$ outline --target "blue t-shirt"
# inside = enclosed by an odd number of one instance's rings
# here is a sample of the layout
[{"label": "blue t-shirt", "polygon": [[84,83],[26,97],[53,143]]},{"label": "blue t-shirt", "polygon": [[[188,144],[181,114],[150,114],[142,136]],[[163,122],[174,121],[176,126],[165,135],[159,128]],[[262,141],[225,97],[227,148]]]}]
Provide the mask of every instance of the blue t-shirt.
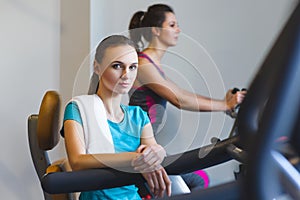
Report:
[{"label": "blue t-shirt", "polygon": [[[119,123],[115,123],[107,119],[114,145],[116,153],[125,152],[134,152],[139,147],[140,143],[141,134],[143,129],[146,124],[150,123],[149,117],[147,115],[140,107],[136,106],[130,106],[120,105],[124,113],[124,119]],[[138,188],[134,185],[125,186],[116,188],[85,192],[81,192],[79,200],[100,200],[104,199],[132,200],[136,200],[141,199],[138,193]],[[67,106],[65,110],[64,117],[64,121],[69,120],[74,120],[82,125],[82,121],[79,109],[75,102],[70,102]],[[63,136],[63,129],[62,134]]]}]

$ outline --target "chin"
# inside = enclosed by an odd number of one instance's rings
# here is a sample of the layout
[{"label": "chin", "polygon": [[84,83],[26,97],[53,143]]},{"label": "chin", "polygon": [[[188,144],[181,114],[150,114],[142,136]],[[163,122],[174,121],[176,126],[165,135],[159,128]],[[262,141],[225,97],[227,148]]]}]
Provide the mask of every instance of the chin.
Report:
[{"label": "chin", "polygon": [[129,89],[121,89],[123,90],[116,91],[116,93],[121,94],[123,95],[128,93],[129,91]]},{"label": "chin", "polygon": [[177,41],[175,42],[174,42],[168,45],[171,47],[173,47],[177,45]]}]

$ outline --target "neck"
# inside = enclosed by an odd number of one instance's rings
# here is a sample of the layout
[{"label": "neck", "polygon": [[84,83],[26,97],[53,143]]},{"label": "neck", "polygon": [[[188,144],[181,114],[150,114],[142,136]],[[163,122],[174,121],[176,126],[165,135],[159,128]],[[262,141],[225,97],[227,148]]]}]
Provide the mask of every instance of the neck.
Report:
[{"label": "neck", "polygon": [[167,46],[161,42],[160,41],[158,38],[154,37],[145,50],[146,51],[150,51],[147,53],[151,53],[152,57],[154,56],[160,61],[164,55],[169,46]]},{"label": "neck", "polygon": [[123,112],[120,106],[121,102],[121,95],[118,94],[118,95],[110,93],[105,92],[105,90],[101,90],[101,87],[98,88],[97,94],[101,99],[104,105],[108,119],[115,122],[120,122],[123,118]]},{"label": "neck", "polygon": [[156,63],[160,63],[160,62],[164,55],[166,51],[167,50],[160,49],[156,47],[149,46],[142,52],[144,52],[152,58],[150,59],[153,59]]}]

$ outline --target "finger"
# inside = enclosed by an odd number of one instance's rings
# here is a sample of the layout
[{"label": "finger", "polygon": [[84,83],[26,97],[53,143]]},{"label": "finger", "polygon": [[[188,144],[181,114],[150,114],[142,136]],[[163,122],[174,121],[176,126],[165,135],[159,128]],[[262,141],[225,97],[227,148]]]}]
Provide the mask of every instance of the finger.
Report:
[{"label": "finger", "polygon": [[151,151],[147,155],[148,158],[151,159],[159,160],[161,163],[162,161],[166,155],[166,153],[164,149],[160,146],[157,148],[158,147],[153,147]]},{"label": "finger", "polygon": [[137,170],[139,170],[147,172],[152,172],[156,169],[158,164],[154,161],[156,160],[151,160],[153,161],[150,161],[146,163],[143,163],[145,164],[139,166]]},{"label": "finger", "polygon": [[150,161],[145,161],[135,162],[133,166],[135,170],[141,171],[144,172],[151,172],[155,170],[160,163],[161,162],[157,160],[153,158],[154,159],[148,160]]},{"label": "finger", "polygon": [[154,186],[154,191],[153,192],[156,198],[158,196],[159,188],[159,184],[155,173],[151,173]]},{"label": "finger", "polygon": [[153,152],[155,152],[157,157],[159,157],[159,159],[164,159],[162,158],[166,157],[166,153],[165,149],[161,146],[159,145],[157,149],[155,149],[155,151]]},{"label": "finger", "polygon": [[162,174],[166,187],[166,192],[168,196],[171,196],[171,187],[172,183],[169,178],[166,172],[164,170]]},{"label": "finger", "polygon": [[140,145],[136,151],[138,153],[142,153],[147,146],[145,145]]},{"label": "finger", "polygon": [[148,177],[147,180],[148,186],[150,191],[154,194],[154,183],[151,175],[150,174],[146,177]]},{"label": "finger", "polygon": [[136,167],[135,168],[135,170],[146,172],[148,172],[156,170],[158,165],[160,165],[163,160],[165,153],[165,151],[160,151],[164,148],[159,148],[160,146],[157,146],[158,147],[157,149],[156,146],[149,146],[143,151],[143,153],[136,159],[134,159],[132,166]]},{"label": "finger", "polygon": [[237,93],[240,95],[241,95],[245,96],[247,94],[247,90],[243,90]]},{"label": "finger", "polygon": [[145,164],[143,165],[134,167],[134,170],[139,171],[142,173],[147,173],[152,172],[156,169],[152,166],[149,166]]},{"label": "finger", "polygon": [[147,150],[144,150],[144,152],[140,154],[137,158],[134,159],[134,163],[136,166],[141,165],[142,165],[148,161],[150,157],[148,154]]},{"label": "finger", "polygon": [[144,156],[143,155],[139,155],[138,157],[132,160],[132,166],[136,166],[135,167],[143,165],[145,162],[143,162]]},{"label": "finger", "polygon": [[151,153],[151,147],[149,146],[147,146],[144,148],[142,153],[145,155],[149,154],[150,151]]},{"label": "finger", "polygon": [[237,97],[237,100],[238,104],[241,104],[244,98],[244,95],[241,93],[239,93]]},{"label": "finger", "polygon": [[160,161],[161,163],[163,159],[160,158],[159,155],[152,151],[144,150],[147,151],[146,154],[144,153],[141,154],[138,158],[134,160],[133,165],[139,168],[136,170],[142,170],[151,166],[158,162],[160,165]]},{"label": "finger", "polygon": [[163,177],[161,170],[159,170],[155,173],[157,173],[157,176],[159,184],[159,193],[158,195],[161,199],[164,195],[164,193],[166,189],[166,187]]},{"label": "finger", "polygon": [[158,159],[157,161],[156,161],[150,165],[148,165],[140,166],[139,170],[145,172],[152,172],[158,170],[160,170],[162,168],[161,163]]},{"label": "finger", "polygon": [[134,167],[138,166],[137,165],[137,159],[138,157],[134,158],[133,158],[131,162],[131,166]]},{"label": "finger", "polygon": [[136,157],[137,158],[132,159],[131,165],[134,167],[137,167],[142,165],[146,162],[143,162],[144,156],[141,154]]}]

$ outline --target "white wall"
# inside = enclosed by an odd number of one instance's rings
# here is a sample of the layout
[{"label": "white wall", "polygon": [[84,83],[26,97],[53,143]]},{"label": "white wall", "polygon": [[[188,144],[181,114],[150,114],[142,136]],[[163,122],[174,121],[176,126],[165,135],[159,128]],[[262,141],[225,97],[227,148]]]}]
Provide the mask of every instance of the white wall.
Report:
[{"label": "white wall", "polygon": [[[0,128],[2,137],[0,141],[0,189],[1,199],[17,200],[24,199],[40,200],[43,199],[42,190],[33,166],[30,154],[27,135],[27,119],[30,114],[37,114],[39,110],[39,105],[46,90],[56,90],[60,92],[63,100],[67,99],[71,97],[74,78],[79,67],[83,59],[89,52],[89,1],[73,0],[45,0],[41,1],[37,0],[0,0],[0,53],[1,57],[0,62],[1,71],[0,76],[1,100],[0,108],[1,114],[0,118],[1,124]],[[59,146],[51,151],[51,157],[55,159],[65,155],[63,145],[63,141],[61,141]],[[60,75],[64,75],[62,81],[60,83]]]},{"label": "white wall", "polygon": [[[60,55],[60,76],[61,80],[60,89],[62,95],[63,105],[71,98],[74,92],[75,87],[77,95],[79,94],[86,93],[88,85],[88,77],[82,76],[83,74],[89,77],[89,68],[85,69],[80,66],[90,51],[90,5],[89,1],[75,0],[62,0],[61,3],[61,22]],[[79,72],[81,76],[77,76]],[[76,82],[81,84],[76,85]],[[81,77],[86,78],[82,80]]]},{"label": "white wall", "polygon": [[59,89],[59,44],[60,24],[59,20],[60,0],[47,0],[43,1],[35,0],[2,0],[0,3],[0,53],[1,57],[0,62],[1,71],[0,76],[1,101],[0,108],[1,113],[0,118],[1,123],[0,130],[2,137],[0,141],[0,189],[1,199],[8,199],[13,200],[28,199],[39,200],[43,198],[41,189],[31,160],[28,143],[27,134],[27,119],[30,114],[38,112],[40,101],[46,89]]}]

